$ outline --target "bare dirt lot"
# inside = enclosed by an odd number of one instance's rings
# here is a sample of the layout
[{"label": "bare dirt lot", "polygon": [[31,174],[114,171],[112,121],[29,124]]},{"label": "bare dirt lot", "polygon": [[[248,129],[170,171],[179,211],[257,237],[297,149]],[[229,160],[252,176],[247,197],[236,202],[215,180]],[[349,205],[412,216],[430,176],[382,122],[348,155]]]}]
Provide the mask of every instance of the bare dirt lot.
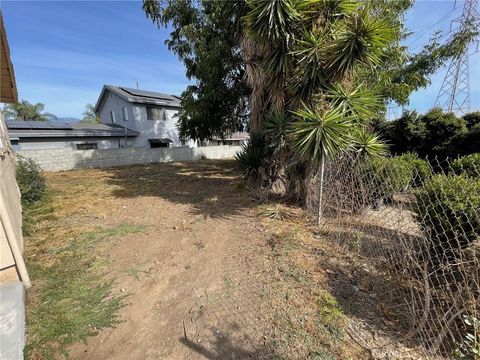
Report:
[{"label": "bare dirt lot", "polygon": [[72,359],[306,359],[362,359],[371,356],[344,332],[348,319],[330,288],[328,279],[335,274],[327,262],[332,260],[332,246],[319,244],[312,231],[305,228],[301,210],[290,208],[288,220],[269,219],[268,212],[250,199],[243,180],[233,161],[202,161],[193,163],[176,163],[93,170],[83,170],[47,174],[49,201],[27,212],[27,261],[34,285],[28,296],[27,310],[28,328],[27,358],[38,359],[68,357]]}]

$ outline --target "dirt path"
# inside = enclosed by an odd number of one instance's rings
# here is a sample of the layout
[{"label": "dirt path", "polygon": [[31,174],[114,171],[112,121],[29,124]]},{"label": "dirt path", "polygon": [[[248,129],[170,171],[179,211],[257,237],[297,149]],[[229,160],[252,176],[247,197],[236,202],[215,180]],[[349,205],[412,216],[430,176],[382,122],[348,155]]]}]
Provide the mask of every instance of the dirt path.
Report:
[{"label": "dirt path", "polygon": [[[92,204],[90,209],[102,226],[113,226],[124,223],[146,225],[144,233],[129,234],[115,240],[108,250],[109,264],[108,277],[116,280],[116,293],[127,294],[126,305],[121,311],[122,322],[116,328],[103,330],[84,344],[75,344],[70,351],[70,358],[75,359],[231,359],[260,358],[265,351],[264,344],[268,323],[263,314],[265,303],[262,299],[262,288],[270,276],[266,235],[255,219],[255,212],[249,199],[239,190],[240,180],[231,163],[178,163],[137,167],[73,172],[51,175],[57,181],[62,179],[71,183],[87,182],[86,187],[77,191],[96,191],[102,200]],[[74,206],[75,196],[64,200],[73,202],[69,205]]]}]

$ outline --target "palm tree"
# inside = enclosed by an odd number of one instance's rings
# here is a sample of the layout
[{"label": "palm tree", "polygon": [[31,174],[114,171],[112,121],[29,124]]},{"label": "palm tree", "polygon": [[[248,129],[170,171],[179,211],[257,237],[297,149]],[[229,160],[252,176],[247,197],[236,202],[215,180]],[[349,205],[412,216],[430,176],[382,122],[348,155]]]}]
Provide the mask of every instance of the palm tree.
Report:
[{"label": "palm tree", "polygon": [[43,121],[48,121],[51,117],[55,118],[56,117],[52,114],[44,112],[44,104],[40,103],[33,104],[23,99],[20,103],[8,104],[4,106],[3,111],[4,115],[7,120],[20,120]]},{"label": "palm tree", "polygon": [[325,161],[326,159],[334,156],[350,146],[352,141],[351,135],[355,117],[346,115],[341,107],[335,108],[320,112],[305,107],[305,109],[299,110],[294,113],[303,120],[294,123],[292,133],[293,145],[297,150],[301,157],[312,162],[318,166],[319,186],[318,193],[317,224],[319,224],[322,217],[322,203]]},{"label": "palm tree", "polygon": [[100,119],[96,113],[95,112],[95,106],[91,104],[86,104],[86,109],[84,113],[83,112],[83,117],[81,121],[79,122],[83,123],[88,124],[100,123]]},{"label": "palm tree", "polygon": [[[363,153],[367,151],[373,152],[382,148],[376,135],[367,136],[365,130],[368,121],[378,110],[381,105],[380,99],[362,86],[355,83],[356,69],[372,69],[380,63],[385,50],[394,38],[394,31],[382,18],[376,17],[370,7],[371,1],[361,2],[342,0],[327,2],[312,0],[249,0],[250,12],[244,17],[247,35],[263,49],[262,57],[263,77],[250,82],[253,94],[261,87],[273,111],[284,103],[284,111],[294,113],[291,137],[293,147],[303,159],[307,159],[318,166],[319,178],[319,206],[317,216],[317,224],[321,221],[324,165],[326,159],[355,146]],[[286,97],[286,102],[280,101]]]}]

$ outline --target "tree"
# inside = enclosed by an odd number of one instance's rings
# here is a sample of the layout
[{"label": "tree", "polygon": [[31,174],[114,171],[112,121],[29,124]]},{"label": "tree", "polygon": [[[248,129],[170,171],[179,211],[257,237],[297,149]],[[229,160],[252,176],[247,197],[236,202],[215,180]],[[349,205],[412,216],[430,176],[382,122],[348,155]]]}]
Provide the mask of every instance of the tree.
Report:
[{"label": "tree", "polygon": [[4,106],[3,111],[4,115],[7,120],[20,120],[43,121],[48,121],[52,117],[56,117],[49,113],[44,112],[44,104],[40,103],[33,104],[23,99],[20,103],[8,104]]},{"label": "tree", "polygon": [[[316,69],[316,64],[323,61],[321,49],[326,37],[320,36],[324,24],[328,23],[328,19],[342,18],[362,3],[348,0],[328,1],[294,0],[277,1],[263,0],[208,1],[178,0],[165,1],[155,0],[143,0],[143,8],[147,16],[159,27],[173,27],[166,45],[184,62],[187,77],[195,82],[182,95],[184,99],[179,124],[180,131],[183,135],[198,139],[208,138],[214,135],[221,136],[237,129],[238,125],[250,118],[250,128],[255,131],[259,130],[273,103],[277,110],[286,102],[299,106],[298,97],[293,97],[285,87],[286,81],[296,80],[304,85],[298,91],[305,100],[324,79]],[[410,93],[429,84],[430,76],[442,65],[461,52],[465,46],[479,31],[473,26],[456,31],[446,43],[440,43],[440,33],[436,33],[429,44],[418,53],[409,53],[407,48],[399,42],[413,34],[405,27],[405,13],[413,4],[413,0],[378,0],[369,2],[371,15],[393,32],[393,39],[383,51],[382,61],[372,67],[356,68],[357,83],[362,83],[380,96],[384,103],[394,101],[403,105],[407,104]],[[297,56],[306,56],[311,60],[309,65],[292,73],[288,53],[294,46],[298,48]],[[302,31],[303,19],[318,19],[318,28],[296,39]],[[263,17],[262,22],[255,23],[255,15],[263,14],[280,14],[270,19]],[[263,31],[266,38],[254,34]],[[300,81],[309,77],[309,82]],[[357,51],[363,44],[357,44]]]},{"label": "tree", "polygon": [[80,123],[89,124],[100,123],[100,119],[98,115],[95,112],[95,106],[91,104],[86,104],[85,108],[86,108],[83,114],[83,117]]},{"label": "tree", "polygon": [[401,154],[409,152],[419,153],[423,147],[423,145],[428,136],[427,130],[425,124],[417,113],[416,111],[404,111],[401,117],[395,120],[382,122],[377,128],[390,146],[390,151],[394,154]]},{"label": "tree", "polygon": [[380,121],[375,125],[376,129],[380,132],[390,146],[390,149],[393,154],[401,154],[409,152],[414,152],[424,157],[443,159],[447,157],[457,157],[462,155],[466,155],[480,151],[480,123],[478,123],[478,112],[471,113],[467,114],[462,117],[458,117],[451,113],[444,113],[440,108],[433,108],[424,115],[420,115],[413,111],[405,111],[402,116],[398,119],[390,121]]},{"label": "tree", "polygon": [[182,94],[182,108],[179,113],[178,127],[181,136],[199,140],[203,140],[213,137],[223,137],[228,134],[239,130],[246,123],[248,116],[247,107],[249,92],[245,79],[245,67],[239,47],[239,33],[237,27],[242,13],[237,11],[236,5],[242,5],[242,1],[204,1],[182,0],[163,2],[155,0],[143,0],[143,8],[147,16],[159,27],[172,25],[173,30],[165,44],[184,62],[187,78],[194,81]]},{"label": "tree", "polygon": [[448,157],[453,157],[459,152],[457,147],[460,139],[464,137],[468,132],[468,130],[464,119],[456,117],[454,113],[444,113],[440,108],[434,108],[421,117],[420,121],[424,123],[428,135],[422,145],[420,151],[425,156],[427,155],[431,157],[435,156],[441,159]]},{"label": "tree", "polygon": [[[387,0],[352,1],[348,0],[325,1],[311,0],[252,0],[228,2],[177,0],[162,2],[155,0],[144,0],[144,9],[147,15],[160,26],[172,25],[173,30],[167,44],[183,61],[187,70],[187,76],[196,81],[184,94],[184,107],[179,124],[182,133],[194,137],[207,136],[233,128],[236,115],[249,116],[250,132],[265,132],[266,141],[272,146],[280,139],[274,133],[286,130],[287,135],[280,148],[268,153],[270,159],[256,162],[272,166],[264,173],[290,174],[289,166],[305,171],[311,165],[322,171],[325,158],[345,148],[354,149],[363,156],[385,150],[378,135],[372,134],[369,120],[379,116],[386,103],[392,101],[405,102],[412,91],[427,84],[430,74],[441,64],[462,50],[471,34],[454,34],[451,41],[441,45],[437,42],[423,49],[418,56],[410,55],[400,41],[408,36],[404,23],[404,13],[414,4],[412,0],[391,1]],[[330,138],[326,133],[331,118],[348,118],[341,132],[334,132]]]},{"label": "tree", "polygon": [[466,124],[469,129],[473,128],[475,126],[480,125],[480,111],[476,111],[478,112],[472,112],[464,115],[463,118],[465,120]]}]

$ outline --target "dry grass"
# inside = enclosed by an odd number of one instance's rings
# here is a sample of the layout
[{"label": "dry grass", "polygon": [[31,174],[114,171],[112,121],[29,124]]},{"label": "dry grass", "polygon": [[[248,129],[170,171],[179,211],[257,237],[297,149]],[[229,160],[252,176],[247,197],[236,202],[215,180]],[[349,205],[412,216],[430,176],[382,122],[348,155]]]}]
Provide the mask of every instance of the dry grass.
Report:
[{"label": "dry grass", "polygon": [[[324,240],[314,227],[309,227],[302,210],[273,203],[266,205],[253,204],[238,172],[232,162],[201,162],[185,164],[164,164],[46,174],[50,197],[46,201],[26,210],[26,256],[34,287],[29,293],[27,307],[29,339],[27,358],[46,359],[65,353],[71,343],[76,343],[72,352],[73,358],[145,358],[154,354],[159,358],[199,358],[195,352],[227,359],[233,353],[239,358],[312,359],[370,359],[371,351],[365,349],[396,343],[384,329],[388,311],[371,295],[377,292],[375,279],[369,277],[369,266],[360,255],[349,256],[342,248]],[[139,329],[149,329],[136,343],[126,343],[124,339],[138,333]],[[119,312],[132,322],[119,324],[115,330],[100,330],[117,324]],[[179,341],[178,334],[185,319],[189,338]],[[99,332],[84,348],[79,342]],[[129,294],[129,306],[122,308],[124,294]],[[113,281],[121,281],[127,292],[123,293]],[[350,245],[354,248],[362,245],[359,240]],[[228,320],[237,325],[231,329],[226,324]],[[145,249],[146,242],[155,246]],[[149,235],[144,234],[147,225]]]}]

